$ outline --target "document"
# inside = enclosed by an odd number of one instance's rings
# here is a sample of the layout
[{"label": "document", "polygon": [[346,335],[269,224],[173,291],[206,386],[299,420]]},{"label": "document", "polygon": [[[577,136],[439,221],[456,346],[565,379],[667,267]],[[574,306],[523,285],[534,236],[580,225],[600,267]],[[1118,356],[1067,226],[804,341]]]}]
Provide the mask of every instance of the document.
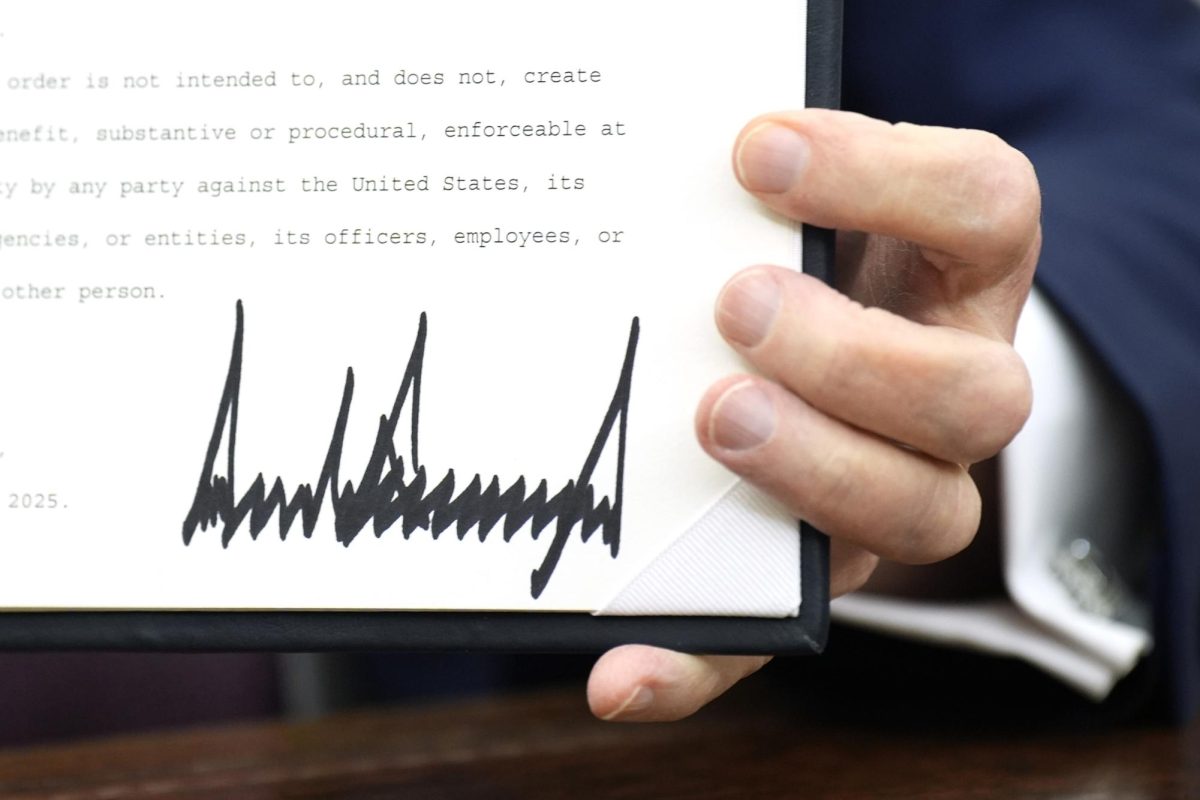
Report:
[{"label": "document", "polygon": [[512,0],[167,3],[144,0],[13,0],[0,9],[0,608],[8,610],[471,610],[793,617],[801,602],[797,520],[703,454],[692,432],[695,405],[711,382],[746,367],[718,337],[711,310],[720,288],[738,269],[762,262],[801,268],[799,227],[766,211],[738,187],[730,162],[735,135],[758,113],[804,106],[806,2],[745,0],[735,3]]}]

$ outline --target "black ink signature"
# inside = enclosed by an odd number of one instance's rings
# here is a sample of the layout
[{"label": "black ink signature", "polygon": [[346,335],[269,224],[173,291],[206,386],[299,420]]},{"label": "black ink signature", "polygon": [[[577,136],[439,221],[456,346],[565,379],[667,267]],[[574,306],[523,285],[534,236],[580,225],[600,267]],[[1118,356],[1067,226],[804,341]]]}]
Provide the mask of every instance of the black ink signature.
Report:
[{"label": "black ink signature", "polygon": [[[369,522],[377,538],[398,523],[406,540],[418,529],[429,530],[434,540],[453,524],[460,541],[475,526],[481,543],[503,517],[503,538],[506,543],[528,522],[534,539],[553,521],[554,535],[542,563],[531,573],[531,594],[536,600],[544,591],[577,524],[584,543],[599,529],[613,559],[619,553],[627,425],[632,375],[639,334],[639,319],[632,321],[624,362],[610,405],[576,480],[569,481],[552,497],[543,478],[530,495],[523,475],[504,491],[494,476],[485,488],[478,474],[455,496],[456,474],[451,470],[433,487],[418,457],[420,394],[427,327],[427,316],[422,313],[408,363],[390,413],[380,418],[373,449],[357,484],[340,481],[343,446],[354,390],[354,369],[347,370],[342,399],[324,464],[316,485],[301,483],[289,497],[281,478],[276,478],[269,489],[261,472],[239,499],[234,484],[244,332],[244,307],[238,302],[232,353],[224,389],[194,500],[183,524],[183,543],[190,544],[197,530],[222,527],[222,543],[226,548],[246,519],[253,540],[277,513],[281,539],[285,539],[298,517],[305,537],[311,537],[329,495],[337,541],[348,547]],[[615,429],[618,437],[614,498],[597,500],[591,477]],[[395,438],[404,410],[411,403],[410,474],[395,447]],[[227,434],[227,462],[224,476],[214,474],[219,452]]]}]

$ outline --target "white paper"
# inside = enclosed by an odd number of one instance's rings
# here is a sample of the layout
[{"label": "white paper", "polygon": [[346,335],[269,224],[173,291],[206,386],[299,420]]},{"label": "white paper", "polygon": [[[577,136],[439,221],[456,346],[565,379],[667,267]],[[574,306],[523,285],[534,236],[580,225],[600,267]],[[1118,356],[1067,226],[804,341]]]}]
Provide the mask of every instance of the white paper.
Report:
[{"label": "white paper", "polygon": [[[805,6],[796,0],[719,3],[530,0],[430,2],[82,2],[21,0],[0,8],[0,514],[0,608],[441,609],[596,610],[642,573],[730,490],[736,479],[701,453],[692,431],[693,408],[707,385],[741,366],[712,325],[712,302],[726,278],[750,263],[799,264],[796,228],[767,214],[737,186],[729,164],[734,136],[756,113],[803,106]],[[411,360],[423,313],[427,322],[420,373],[419,460],[432,488],[454,469],[456,498],[476,474],[506,490],[524,476],[529,495],[544,478],[551,496],[578,477],[620,387],[635,318],[638,322],[626,414],[617,414],[591,478],[596,501],[615,497],[620,422],[628,423],[618,549],[613,513],[585,543],[576,524],[538,592],[530,573],[546,562],[560,513],[533,539],[528,523],[505,541],[502,517],[481,542],[479,525],[403,535],[404,517],[376,537],[372,526],[398,492],[381,490],[364,503],[361,529],[347,546],[333,524],[353,534],[349,503],[312,503],[312,536],[297,516],[283,540],[277,509],[255,540],[245,518],[221,545],[230,514],[219,513],[231,431],[216,426],[228,375],[240,373],[233,500],[242,501],[259,473],[292,498],[336,460],[339,492],[361,480]],[[412,489],[411,425],[414,385],[386,443],[405,464],[400,486]],[[334,436],[350,367],[355,380],[343,437]],[[240,371],[233,358],[238,301],[245,312]],[[581,136],[527,136],[542,125],[586,129]],[[447,191],[461,178],[520,188]],[[358,177],[390,191],[355,191]],[[485,233],[517,242],[481,246]]]}]

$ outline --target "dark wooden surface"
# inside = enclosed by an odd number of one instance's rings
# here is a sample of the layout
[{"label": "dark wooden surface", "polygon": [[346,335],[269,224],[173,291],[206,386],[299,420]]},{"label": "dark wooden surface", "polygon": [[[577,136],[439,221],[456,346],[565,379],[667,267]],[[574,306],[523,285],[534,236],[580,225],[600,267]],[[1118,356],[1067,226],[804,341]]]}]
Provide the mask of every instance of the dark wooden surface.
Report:
[{"label": "dark wooden surface", "polygon": [[1096,726],[1040,732],[976,729],[972,726],[874,724],[860,715],[851,721],[801,712],[761,687],[751,685],[689,722],[671,725],[615,726],[591,720],[578,690],[339,716],[311,723],[240,725],[0,753],[0,797],[112,800],[169,797],[208,798],[522,798],[909,798],[1200,798],[1200,725],[1186,729]]}]

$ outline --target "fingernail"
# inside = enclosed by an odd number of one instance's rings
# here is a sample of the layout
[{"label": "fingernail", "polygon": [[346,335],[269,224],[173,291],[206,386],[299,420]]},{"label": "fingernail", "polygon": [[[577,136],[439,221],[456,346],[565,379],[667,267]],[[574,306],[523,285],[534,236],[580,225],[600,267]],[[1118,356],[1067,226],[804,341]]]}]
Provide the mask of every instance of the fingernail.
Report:
[{"label": "fingernail", "polygon": [[767,335],[779,310],[782,298],[779,284],[769,272],[759,269],[745,273],[726,286],[718,300],[717,324],[723,335],[735,343],[747,347],[757,346]]},{"label": "fingernail", "polygon": [[713,409],[710,431],[713,442],[723,449],[734,451],[744,451],[760,446],[770,439],[776,429],[776,415],[771,398],[753,381],[747,380],[730,387],[716,402]]},{"label": "fingernail", "polygon": [[743,137],[736,155],[735,161],[740,181],[750,191],[759,193],[776,194],[785,192],[797,182],[809,162],[811,150],[808,139],[789,127],[773,123],[764,123]]},{"label": "fingernail", "polygon": [[646,710],[653,703],[654,693],[649,687],[639,686],[628,696],[624,702],[613,711],[603,717],[603,721],[611,721]]}]

